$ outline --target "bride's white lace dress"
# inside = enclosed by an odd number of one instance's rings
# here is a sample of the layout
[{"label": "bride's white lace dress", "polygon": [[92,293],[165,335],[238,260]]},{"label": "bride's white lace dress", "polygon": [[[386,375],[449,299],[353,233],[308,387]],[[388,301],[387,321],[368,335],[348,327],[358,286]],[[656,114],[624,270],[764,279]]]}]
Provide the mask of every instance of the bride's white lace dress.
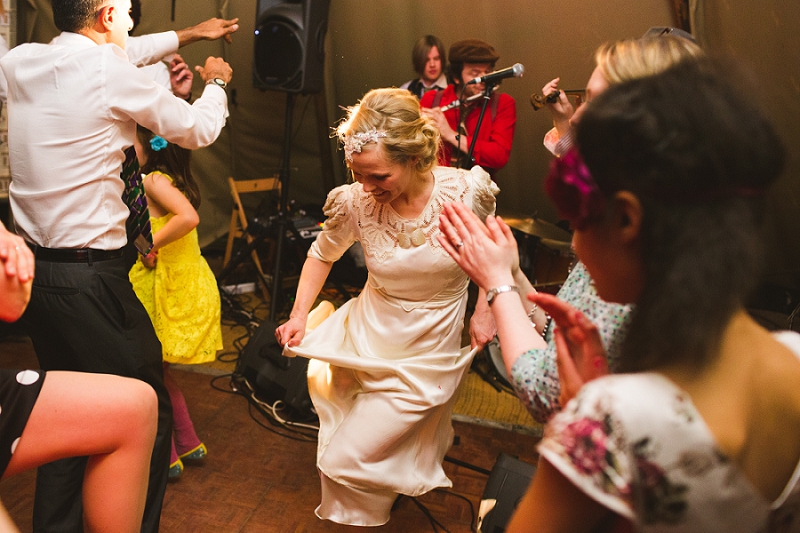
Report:
[{"label": "bride's white lace dress", "polygon": [[330,192],[325,208],[327,222],[308,254],[324,261],[336,261],[356,240],[361,242],[370,276],[360,296],[347,302],[305,337],[300,346],[285,349],[286,355],[309,357],[309,391],[320,420],[317,464],[322,482],[322,502],[315,512],[322,518],[345,524],[373,526],[385,523],[397,494],[418,496],[438,487],[453,486],[441,467],[443,459],[452,442],[453,432],[450,419],[456,391],[475,352],[461,348],[469,279],[437,241],[439,215],[445,202],[462,201],[482,218],[494,212],[497,187],[479,166],[468,171],[445,167],[434,169],[435,183],[429,202],[420,216],[412,220],[398,216],[388,204],[379,204],[356,183],[339,187]]}]

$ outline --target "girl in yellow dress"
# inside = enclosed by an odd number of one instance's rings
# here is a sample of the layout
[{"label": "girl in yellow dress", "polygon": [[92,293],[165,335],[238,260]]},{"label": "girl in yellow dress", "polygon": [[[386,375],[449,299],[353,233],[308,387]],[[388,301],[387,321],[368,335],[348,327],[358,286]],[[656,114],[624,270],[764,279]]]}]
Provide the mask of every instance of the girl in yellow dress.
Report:
[{"label": "girl in yellow dress", "polygon": [[196,434],[182,393],[169,372],[169,363],[198,364],[215,360],[216,352],[223,348],[221,330],[221,304],[215,276],[200,252],[196,227],[199,222],[197,210],[200,200],[199,190],[190,170],[190,151],[175,145],[139,126],[135,145],[137,157],[145,177],[143,182],[150,212],[154,243],[150,254],[139,257],[129,274],[134,290],[148,312],[162,346],[164,362],[164,379],[173,406],[174,432],[170,463],[169,478],[175,478],[183,474],[183,460],[197,460],[206,457],[207,449]]}]

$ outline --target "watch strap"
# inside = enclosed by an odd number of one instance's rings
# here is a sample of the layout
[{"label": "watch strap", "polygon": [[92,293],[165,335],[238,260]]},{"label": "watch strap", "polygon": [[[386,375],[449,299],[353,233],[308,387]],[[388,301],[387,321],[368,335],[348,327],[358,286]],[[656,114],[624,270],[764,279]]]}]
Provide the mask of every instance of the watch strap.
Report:
[{"label": "watch strap", "polygon": [[514,285],[502,285],[491,289],[487,293],[486,298],[489,305],[491,306],[495,299],[497,295],[507,292],[515,292],[519,294],[520,292],[519,288]]},{"label": "watch strap", "polygon": [[206,83],[206,85],[213,84],[218,86],[224,89],[227,87],[227,82],[226,82],[221,78],[217,77],[209,79]]}]

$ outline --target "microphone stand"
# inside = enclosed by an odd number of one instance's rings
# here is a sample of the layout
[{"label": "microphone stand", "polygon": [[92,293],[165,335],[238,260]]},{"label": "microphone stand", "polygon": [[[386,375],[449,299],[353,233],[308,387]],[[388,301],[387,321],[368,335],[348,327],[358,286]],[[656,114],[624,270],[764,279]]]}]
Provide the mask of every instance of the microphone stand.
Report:
[{"label": "microphone stand", "polygon": [[487,106],[494,90],[495,86],[499,81],[486,81],[482,100],[482,105],[481,109],[471,143],[467,155],[467,162],[472,165],[474,165],[473,158],[473,154],[476,143],[485,114]]}]

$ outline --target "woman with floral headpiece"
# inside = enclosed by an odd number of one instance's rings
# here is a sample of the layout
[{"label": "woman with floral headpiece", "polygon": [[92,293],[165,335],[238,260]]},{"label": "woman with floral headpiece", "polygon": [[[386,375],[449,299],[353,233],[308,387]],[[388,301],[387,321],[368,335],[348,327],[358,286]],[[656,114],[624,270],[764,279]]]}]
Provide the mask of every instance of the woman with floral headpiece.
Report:
[{"label": "woman with floral headpiece", "polygon": [[[399,494],[415,497],[439,487],[452,487],[441,465],[453,437],[450,416],[455,399],[454,394],[477,349],[489,340],[486,325],[490,322],[484,298],[480,298],[471,322],[472,350],[461,347],[469,279],[437,241],[439,216],[445,202],[460,202],[481,218],[494,212],[497,189],[486,172],[477,166],[470,170],[436,166],[440,140],[438,130],[421,114],[418,100],[403,89],[378,89],[368,92],[339,125],[336,133],[344,148],[346,162],[355,182],[330,191],[324,210],[328,220],[308,253],[289,320],[276,329],[276,339],[285,346],[284,355],[309,357],[309,391],[320,421],[317,462],[322,484],[322,501],[316,511],[318,517],[349,525],[378,526],[389,520],[391,507]],[[333,264],[357,240],[363,246],[369,277],[359,297],[348,301],[306,336],[309,312]]]},{"label": "woman with floral headpiece", "polygon": [[[800,347],[800,336],[795,332],[768,332],[749,316],[744,306],[759,277],[760,227],[766,189],[778,179],[786,156],[779,138],[750,95],[753,89],[743,90],[734,84],[738,68],[705,60],[687,60],[657,75],[612,86],[587,107],[576,129],[576,150],[554,163],[545,184],[560,214],[573,225],[575,250],[594,280],[598,295],[607,301],[637,304],[620,355],[620,373],[591,379],[546,427],[537,472],[506,531],[580,531],[769,532],[800,530]],[[599,336],[578,311],[551,296],[539,294],[529,298],[554,316],[560,364],[567,373],[604,358]],[[508,229],[490,217],[486,226],[448,207],[442,218],[443,243],[454,255],[478,255]],[[525,332],[501,326],[501,342],[525,350]],[[492,309],[499,324],[519,301],[504,295]],[[501,275],[485,280],[487,286],[510,282]]]},{"label": "woman with floral headpiece", "polygon": [[200,202],[199,189],[191,173],[190,162],[191,151],[169,142],[139,125],[134,145],[141,169],[145,176],[143,182],[152,223],[153,247],[147,255],[139,257],[128,275],[134,289],[149,315],[162,346],[164,365],[164,379],[173,408],[174,428],[168,478],[175,479],[184,472],[184,462],[203,460],[207,454],[207,449],[197,436],[183,395],[169,371],[170,363],[199,364],[216,360],[217,351],[223,349],[221,327],[221,303],[215,276],[200,252],[196,227],[200,220],[197,212]]},{"label": "woman with floral headpiece", "polygon": [[[560,142],[554,148],[546,137],[545,145],[552,149],[554,154],[561,157],[572,144],[571,126],[578,123],[581,115],[590,105],[590,101],[612,85],[658,73],[684,59],[698,57],[704,54],[696,43],[686,38],[665,35],[606,42],[595,53],[596,66],[586,86],[586,101],[576,112],[562,92],[557,102],[548,105],[562,134]],[[522,296],[521,302],[530,320],[545,338],[546,343],[523,351],[501,345],[502,356],[512,387],[535,420],[544,423],[565,404],[582,381],[563,383],[558,371],[555,343],[547,314]],[[592,278],[580,260],[571,270],[557,294],[560,299],[579,309],[597,329],[603,341],[607,356],[607,367],[584,369],[590,375],[608,369],[614,372],[618,369],[620,350],[630,322],[631,305],[610,303],[598,298]],[[510,236],[503,253],[487,254],[476,268],[483,269],[501,266],[512,270],[515,285],[523,296],[535,289],[519,267],[517,240]],[[557,90],[557,79],[545,85],[544,94]],[[524,314],[520,311],[520,320],[525,323]],[[467,270],[474,280],[475,271]],[[556,131],[555,127],[547,136],[551,137]]]}]

